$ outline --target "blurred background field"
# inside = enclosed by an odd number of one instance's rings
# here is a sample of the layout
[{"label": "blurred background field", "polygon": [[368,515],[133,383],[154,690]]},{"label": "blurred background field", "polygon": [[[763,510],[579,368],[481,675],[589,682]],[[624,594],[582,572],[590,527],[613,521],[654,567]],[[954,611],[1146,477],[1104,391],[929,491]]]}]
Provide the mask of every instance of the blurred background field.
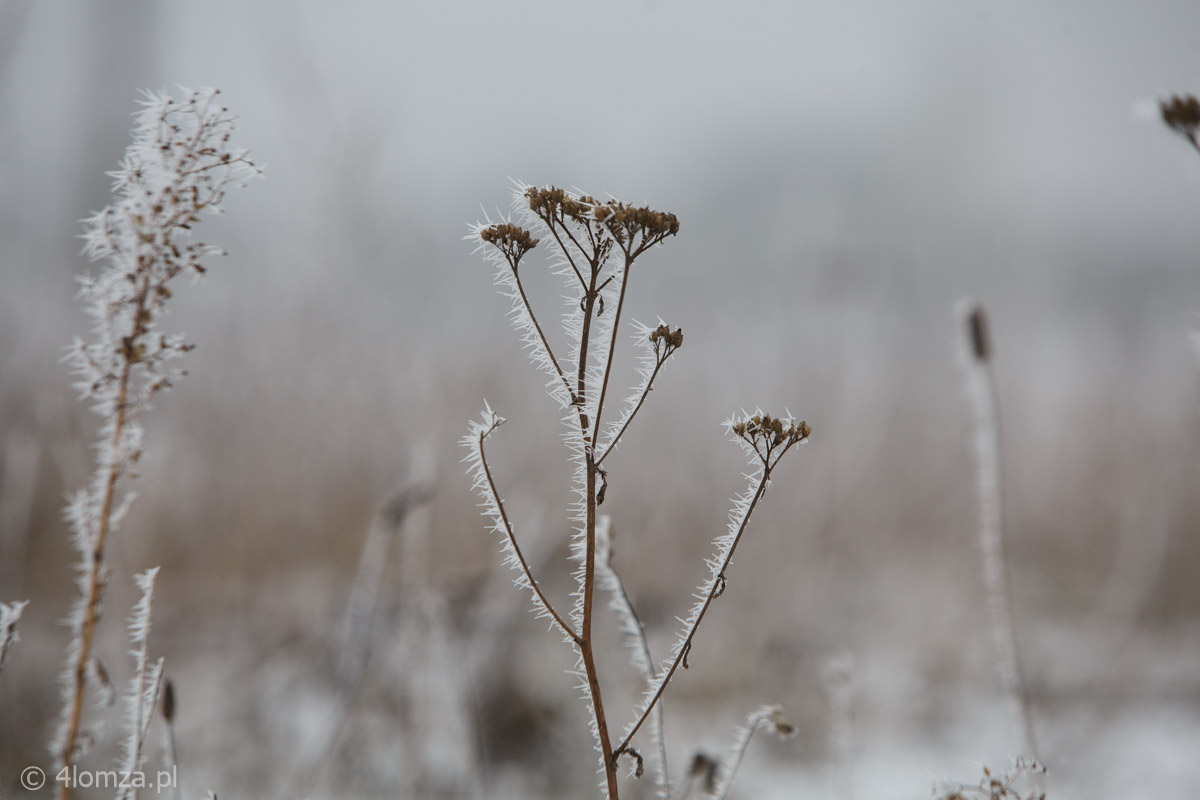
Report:
[{"label": "blurred background field", "polygon": [[[566,481],[556,413],[519,346],[465,225],[508,208],[510,179],[580,188],[677,213],[681,235],[645,258],[631,285],[632,318],[681,326],[687,337],[609,468],[617,563],[662,653],[742,480],[742,457],[718,424],[740,408],[788,409],[814,426],[813,439],[782,467],[683,675],[668,695],[668,740],[677,776],[697,748],[719,753],[733,725],[762,702],[780,702],[800,737],[756,746],[735,789],[736,797],[920,798],[936,778],[974,779],[980,762],[1003,767],[1018,742],[995,677],[980,574],[968,402],[958,367],[953,305],[968,294],[988,307],[995,341],[1015,606],[1052,798],[1181,797],[1200,777],[1200,377],[1189,331],[1200,326],[1200,157],[1158,121],[1158,99],[1200,87],[1195,3],[724,3],[496,4],[0,2],[0,601],[31,600],[0,682],[0,793],[21,799],[20,768],[45,762],[72,579],[62,497],[88,478],[95,424],[70,387],[61,349],[87,325],[74,300],[82,217],[104,205],[140,89],[216,85],[239,118],[239,139],[268,170],[199,235],[228,249],[201,286],[181,287],[166,324],[197,343],[187,378],[150,413],[139,498],[114,543],[102,655],[119,683],[128,670],[121,620],[136,598],[130,575],[161,563],[152,645],[178,685],[181,770],[189,796],[270,797],[588,797],[594,764],[564,647],[526,614],[474,505],[457,441],[486,398],[509,422],[496,438],[497,475],[554,597],[566,599]],[[388,560],[364,679],[349,701],[332,684],[342,618],[372,515],[395,487],[430,484],[432,500],[409,515]],[[833,744],[825,667],[839,653],[853,657],[851,741],[843,759]],[[614,628],[608,666],[615,697],[636,692]],[[556,321],[561,285],[545,273],[534,299]]]}]

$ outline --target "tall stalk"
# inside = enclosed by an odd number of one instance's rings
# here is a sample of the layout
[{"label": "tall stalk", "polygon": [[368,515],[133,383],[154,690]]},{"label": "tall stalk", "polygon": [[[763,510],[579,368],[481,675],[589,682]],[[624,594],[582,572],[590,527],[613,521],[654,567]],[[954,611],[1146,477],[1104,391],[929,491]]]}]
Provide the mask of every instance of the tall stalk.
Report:
[{"label": "tall stalk", "polygon": [[[139,417],[155,397],[185,373],[169,364],[193,348],[179,335],[160,332],[157,325],[172,294],[170,282],[182,273],[205,274],[202,260],[223,251],[193,239],[193,228],[205,213],[220,213],[226,188],[259,174],[246,152],[230,146],[234,118],[217,101],[216,90],[192,92],[180,103],[163,94],[147,94],[135,122],[133,141],[114,177],[114,202],[87,220],[85,253],[105,264],[97,275],[82,278],[80,295],[93,322],[93,341],[74,340],[68,354],[82,397],[93,400],[93,409],[102,419],[96,469],[90,484],[75,494],[65,511],[81,561],[77,583],[80,592],[69,618],[72,634],[62,677],[63,713],[52,747],[57,769],[72,767],[86,748],[84,709],[89,683],[98,683],[104,671],[95,656],[95,641],[108,574],[106,555],[109,541],[134,497],[128,487],[144,451]],[[58,782],[58,797],[63,800],[71,796],[71,783]]]}]

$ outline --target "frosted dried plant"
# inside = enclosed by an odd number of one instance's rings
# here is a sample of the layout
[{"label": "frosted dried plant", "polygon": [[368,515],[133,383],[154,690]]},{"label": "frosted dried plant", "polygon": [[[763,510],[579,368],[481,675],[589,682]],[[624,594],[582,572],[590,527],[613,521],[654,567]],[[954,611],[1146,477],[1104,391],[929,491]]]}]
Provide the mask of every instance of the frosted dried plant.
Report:
[{"label": "frosted dried plant", "polygon": [[[82,726],[87,688],[106,693],[103,667],[95,656],[93,644],[109,570],[105,562],[106,545],[135,497],[129,487],[144,451],[140,416],[158,395],[185,373],[171,363],[192,348],[182,336],[161,331],[158,324],[172,295],[171,282],[181,274],[204,275],[203,260],[224,251],[193,239],[193,228],[206,213],[220,213],[226,189],[261,174],[246,152],[231,145],[234,117],[219,103],[217,90],[187,91],[180,102],[163,93],[147,93],[135,118],[133,140],[113,178],[113,203],[86,220],[85,254],[104,264],[97,274],[81,278],[80,296],[93,323],[91,342],[76,337],[66,357],[78,379],[75,385],[102,420],[97,446],[96,469],[89,484],[75,493],[65,512],[79,557],[78,597],[69,616],[71,635],[62,681],[63,713],[52,747],[57,769],[73,766],[92,738]],[[59,798],[70,797],[70,784],[59,782]]]},{"label": "frosted dried plant", "polygon": [[[124,775],[132,775],[141,771],[145,759],[145,742],[162,689],[164,661],[161,657],[151,664],[148,653],[148,640],[151,627],[151,612],[154,586],[159,567],[154,567],[133,578],[142,595],[129,617],[129,631],[135,665],[134,673],[126,698],[126,737],[123,745],[121,770]],[[118,800],[137,800],[139,787],[131,785],[124,788]]]},{"label": "frosted dried plant", "polygon": [[986,766],[982,767],[982,776],[978,783],[971,785],[956,783],[944,783],[936,785],[933,792],[934,800],[1045,800],[1046,794],[1036,786],[1022,789],[1021,784],[1026,781],[1045,774],[1047,770],[1044,765],[1035,760],[1022,757],[1014,759],[1009,769],[1003,772],[995,773]]},{"label": "frosted dried plant", "polygon": [[[714,600],[724,593],[733,555],[780,459],[812,432],[805,422],[757,412],[726,421],[727,430],[740,442],[753,468],[748,489],[736,497],[727,531],[716,539],[708,577],[695,593],[696,599],[667,658],[654,668],[641,623],[611,561],[610,523],[597,512],[609,492],[606,460],[626,434],[665,365],[683,345],[683,331],[661,322],[654,327],[634,323],[634,337],[641,349],[636,368],[640,379],[617,417],[603,425],[610,412],[609,388],[629,281],[641,256],[679,232],[679,221],[672,214],[557,189],[518,185],[514,193],[515,222],[486,220],[472,227],[469,237],[495,269],[496,282],[512,304],[510,317],[560,411],[573,474],[571,558],[575,563],[573,605],[568,615],[556,609],[531,571],[486,455],[486,442],[505,421],[485,403],[482,419],[471,423],[462,443],[470,450],[466,460],[485,515],[501,538],[506,563],[517,571],[516,585],[528,592],[537,617],[547,619],[578,655],[574,674],[590,715],[590,727],[599,756],[605,798],[619,797],[618,762],[624,755],[634,776],[642,776],[645,760],[633,742],[646,724],[655,753],[657,797],[671,798],[662,734],[661,706],[664,692],[681,667],[686,668],[696,632]],[[610,733],[610,716],[601,693],[593,633],[594,596],[597,586],[608,589],[630,646],[633,662],[645,674],[647,691],[618,738]],[[565,330],[571,347],[565,357],[555,353],[528,298],[522,268],[525,257],[544,241],[549,244],[551,269],[566,282]],[[730,769],[709,787],[725,792],[733,774]],[[750,735],[761,722],[752,717]],[[769,720],[779,719],[773,708]]]}]

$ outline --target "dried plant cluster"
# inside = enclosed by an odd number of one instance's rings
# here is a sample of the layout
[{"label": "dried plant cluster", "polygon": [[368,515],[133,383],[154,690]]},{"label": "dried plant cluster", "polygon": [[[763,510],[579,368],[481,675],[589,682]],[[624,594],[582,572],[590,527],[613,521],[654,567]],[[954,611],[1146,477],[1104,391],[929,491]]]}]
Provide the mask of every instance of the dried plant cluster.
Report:
[{"label": "dried plant cluster", "polygon": [[[246,152],[231,145],[234,120],[213,90],[190,92],[179,102],[164,94],[146,94],[135,122],[132,142],[119,169],[112,173],[114,202],[86,221],[85,254],[104,263],[98,273],[81,279],[80,296],[93,323],[92,340],[75,339],[67,355],[82,395],[101,419],[95,472],[89,484],[76,492],[66,510],[79,558],[78,597],[69,616],[71,637],[62,678],[63,713],[52,747],[58,771],[76,764],[96,735],[84,725],[85,698],[91,689],[102,707],[111,703],[112,690],[93,646],[109,572],[105,558],[108,541],[135,497],[129,487],[144,451],[140,416],[158,395],[185,373],[171,364],[192,348],[181,335],[162,332],[157,326],[172,295],[171,282],[182,274],[204,275],[203,259],[223,252],[193,238],[193,228],[206,213],[220,213],[226,189],[260,174]],[[136,577],[142,596],[130,623],[137,669],[129,695],[128,730],[123,765],[128,770],[140,769],[147,728],[162,685],[162,664],[149,662],[146,650],[155,569]],[[70,797],[70,782],[58,782],[59,797]]]},{"label": "dried plant cluster", "polygon": [[[742,446],[753,468],[748,489],[736,498],[726,532],[716,539],[708,577],[695,593],[696,599],[668,657],[655,668],[641,623],[611,561],[611,520],[597,511],[607,497],[608,475],[605,462],[627,432],[664,365],[683,346],[683,330],[661,323],[653,327],[633,323],[634,337],[641,350],[637,365],[640,380],[614,419],[610,387],[627,289],[643,255],[680,231],[676,215],[558,189],[518,186],[514,193],[515,221],[486,221],[473,227],[469,236],[496,270],[496,282],[513,304],[510,317],[561,412],[573,480],[571,557],[575,563],[573,605],[568,615],[560,612],[546,595],[526,559],[486,454],[487,440],[505,421],[485,403],[482,420],[472,422],[462,443],[471,451],[466,460],[485,515],[501,538],[506,562],[517,571],[516,584],[529,592],[535,612],[552,623],[579,657],[574,673],[589,713],[606,798],[619,798],[618,761],[625,756],[634,776],[642,776],[646,760],[633,742],[647,724],[653,748],[658,797],[672,798],[662,737],[662,699],[669,682],[687,662],[699,626],[714,600],[725,591],[731,558],[782,457],[812,433],[806,422],[759,413],[728,420],[727,429]],[[596,588],[607,589],[629,642],[633,662],[647,677],[644,698],[617,736],[601,693],[593,629]],[[565,355],[554,352],[525,289],[524,258],[544,241],[549,244],[551,269],[565,281],[568,304],[564,327],[571,347]],[[710,794],[724,796],[751,735],[765,725],[784,735],[792,730],[773,707],[752,715],[724,770],[709,776]]]}]

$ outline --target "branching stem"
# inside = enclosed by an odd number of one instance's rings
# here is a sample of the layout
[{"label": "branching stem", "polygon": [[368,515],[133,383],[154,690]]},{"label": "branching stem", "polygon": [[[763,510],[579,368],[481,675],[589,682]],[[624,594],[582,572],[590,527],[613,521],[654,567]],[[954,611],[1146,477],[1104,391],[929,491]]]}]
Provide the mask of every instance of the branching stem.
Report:
[{"label": "branching stem", "polygon": [[609,383],[622,310],[628,284],[628,280],[633,260],[632,256],[626,255],[625,261],[622,273],[622,281],[618,300],[618,304],[613,321],[608,350],[606,365],[603,374],[602,385],[596,412],[596,422],[592,435],[592,447],[595,448],[600,430],[600,422]]}]

